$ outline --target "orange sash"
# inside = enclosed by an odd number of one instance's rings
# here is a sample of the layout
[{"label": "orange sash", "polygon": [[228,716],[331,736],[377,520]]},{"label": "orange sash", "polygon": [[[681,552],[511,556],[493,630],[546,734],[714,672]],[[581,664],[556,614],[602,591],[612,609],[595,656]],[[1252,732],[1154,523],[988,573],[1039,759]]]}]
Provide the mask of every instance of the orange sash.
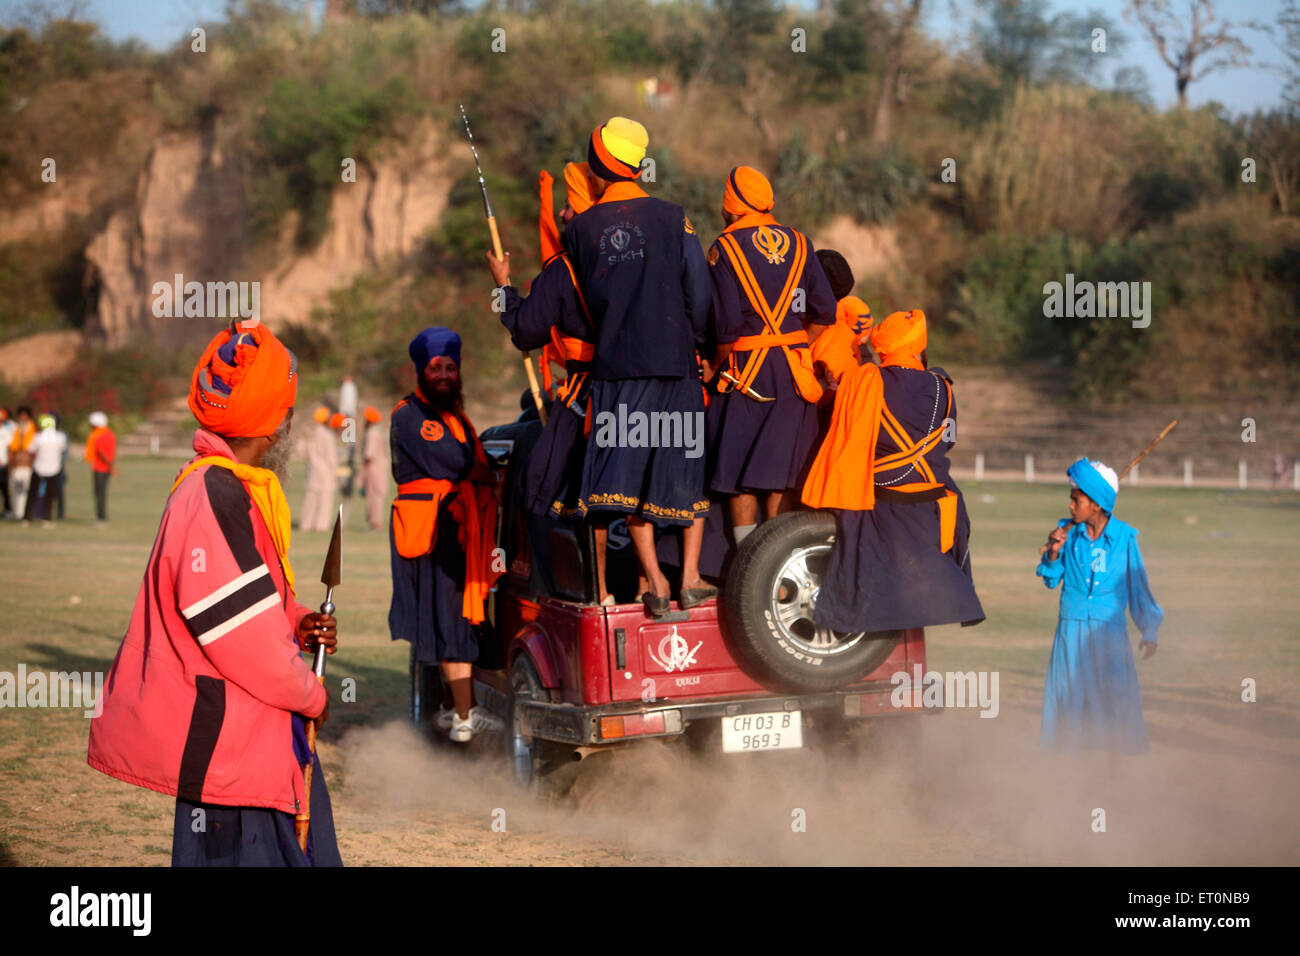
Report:
[{"label": "orange sash", "polygon": [[[410,559],[430,554],[436,541],[438,514],[442,501],[454,491],[458,494],[448,507],[459,526],[458,540],[466,554],[465,587],[461,614],[475,625],[485,620],[485,603],[492,586],[503,572],[492,569],[497,517],[496,500],[490,489],[479,486],[467,479],[457,483],[444,479],[423,478],[400,484],[392,508],[394,539],[399,555]],[[470,423],[466,420],[469,436],[456,415],[444,411],[440,418],[457,440],[463,443],[472,441],[476,462],[486,465],[486,456]]]},{"label": "orange sash", "polygon": [[[796,389],[805,402],[815,403],[821,398],[822,388],[816,379],[806,331],[802,329],[789,333],[780,333],[780,326],[789,310],[807,258],[806,240],[801,233],[791,230],[795,238],[793,259],[781,293],[774,304],[768,304],[735,236],[726,232],[718,238],[718,244],[725,253],[751,306],[763,321],[766,330],[758,335],[743,336],[733,344],[729,372],[740,381],[738,386],[723,379],[718,386],[720,392],[751,387],[769,351],[776,346],[782,349],[793,377]],[[735,356],[736,352],[749,352],[743,369],[739,369]],[[801,344],[804,348],[791,347]]]}]

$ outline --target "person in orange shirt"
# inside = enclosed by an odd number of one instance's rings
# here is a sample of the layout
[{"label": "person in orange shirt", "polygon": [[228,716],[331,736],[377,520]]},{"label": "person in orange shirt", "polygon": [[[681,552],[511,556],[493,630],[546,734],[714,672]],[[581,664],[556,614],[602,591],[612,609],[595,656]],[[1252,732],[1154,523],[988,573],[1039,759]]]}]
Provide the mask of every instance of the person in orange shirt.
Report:
[{"label": "person in orange shirt", "polygon": [[827,405],[833,404],[833,393],[843,375],[862,363],[862,346],[867,343],[874,319],[869,306],[860,298],[852,294],[855,282],[851,267],[838,251],[820,248],[816,254],[830,283],[832,291],[837,301],[836,322],[812,343],[813,361],[828,393]]},{"label": "person in orange shirt", "polygon": [[88,418],[93,429],[86,443],[85,458],[91,464],[97,524],[104,524],[107,520],[106,509],[108,480],[110,476],[115,473],[116,439],[114,432],[109,428],[106,414],[101,411],[93,411]]}]

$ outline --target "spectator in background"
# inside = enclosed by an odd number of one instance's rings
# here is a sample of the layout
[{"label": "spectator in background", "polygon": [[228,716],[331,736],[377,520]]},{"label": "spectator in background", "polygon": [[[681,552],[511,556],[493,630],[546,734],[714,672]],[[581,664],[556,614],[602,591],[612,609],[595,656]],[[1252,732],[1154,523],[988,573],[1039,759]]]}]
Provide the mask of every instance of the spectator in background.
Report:
[{"label": "spectator in background", "polygon": [[356,442],[355,435],[358,423],[359,401],[358,389],[350,375],[345,375],[339,388],[339,411],[344,418],[351,420],[353,426],[349,437],[345,435],[347,448],[347,466],[341,489],[345,501],[352,497],[356,480]]},{"label": "spectator in background", "polygon": [[16,427],[7,408],[0,408],[0,496],[2,496],[3,506],[0,510],[0,514],[8,517],[11,507],[11,498],[9,490],[8,474],[9,456],[9,445],[16,431]]},{"label": "spectator in background", "polygon": [[26,406],[21,406],[17,409],[15,430],[9,445],[9,481],[12,500],[12,509],[10,513],[15,520],[25,518],[32,474],[32,461],[31,444],[34,439],[36,430],[31,410]]},{"label": "spectator in background", "polygon": [[67,446],[67,436],[58,430],[54,416],[48,413],[41,416],[39,423],[40,429],[31,441],[33,494],[28,494],[27,519],[41,520],[44,526],[50,526],[58,495],[59,476]]},{"label": "spectator in background", "polygon": [[108,425],[107,415],[101,411],[95,411],[90,414],[89,419],[92,430],[86,444],[85,457],[91,464],[96,516],[96,524],[103,525],[107,522],[106,507],[108,481],[111,474],[115,473],[116,437]]},{"label": "spectator in background", "polygon": [[389,485],[390,462],[388,434],[382,427],[382,414],[374,407],[366,407],[364,415],[366,423],[361,480],[361,485],[366,501],[367,522],[371,529],[378,530],[385,528],[384,517]]},{"label": "spectator in background", "polygon": [[314,413],[315,423],[309,432],[306,445],[307,455],[307,485],[300,520],[300,528],[305,531],[331,531],[334,514],[334,493],[337,481],[334,436],[330,427],[330,411],[324,406],[319,406]]},{"label": "spectator in background", "polygon": [[62,429],[61,416],[56,412],[50,412],[55,420],[56,431],[62,436],[62,444],[63,450],[60,462],[60,468],[56,482],[56,500],[57,506],[56,515],[59,520],[63,520],[65,516],[65,491],[67,479],[67,462],[69,451],[69,443],[67,434]]}]

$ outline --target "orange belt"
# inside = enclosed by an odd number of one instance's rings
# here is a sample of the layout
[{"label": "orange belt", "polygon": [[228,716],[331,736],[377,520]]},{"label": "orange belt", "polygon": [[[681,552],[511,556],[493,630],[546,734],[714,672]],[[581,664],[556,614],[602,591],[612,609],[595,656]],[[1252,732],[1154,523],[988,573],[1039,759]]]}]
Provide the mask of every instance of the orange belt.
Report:
[{"label": "orange belt", "polygon": [[[815,403],[822,397],[822,388],[816,379],[810,350],[790,347],[799,344],[808,345],[808,338],[805,329],[782,334],[778,329],[790,310],[807,258],[807,245],[802,233],[794,232],[794,255],[781,292],[775,304],[766,301],[758,281],[734,235],[725,234],[719,237],[718,245],[726,255],[751,307],[764,323],[764,333],[742,337],[734,344],[728,372],[738,380],[736,386],[724,380],[717,385],[720,393],[734,388],[742,391],[752,386],[771,348],[781,348],[788,363],[797,392],[806,402]],[[774,247],[770,262],[779,262],[789,244],[783,231],[763,226],[759,230],[769,247]],[[750,351],[743,369],[739,368],[734,356],[736,351]]]}]

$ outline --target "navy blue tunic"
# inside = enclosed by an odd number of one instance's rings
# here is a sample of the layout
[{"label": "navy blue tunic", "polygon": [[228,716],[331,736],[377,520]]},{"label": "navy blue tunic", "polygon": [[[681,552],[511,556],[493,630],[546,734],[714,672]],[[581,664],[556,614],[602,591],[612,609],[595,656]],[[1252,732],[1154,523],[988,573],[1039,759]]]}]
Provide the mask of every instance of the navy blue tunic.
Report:
[{"label": "navy blue tunic", "polygon": [[696,350],[707,341],[710,298],[708,270],[698,238],[679,205],[645,196],[638,188],[622,183],[611,185],[602,200],[571,221],[565,233],[595,333],[590,429],[577,512],[600,511],[639,515],[660,525],[686,525],[707,512],[703,391],[699,380]]},{"label": "navy blue tunic", "polygon": [[[799,397],[784,351],[778,348],[768,351],[752,387],[759,394],[776,400],[771,403],[759,403],[733,390],[713,396],[709,409],[710,446],[714,459],[710,490],[727,496],[743,491],[777,491],[795,487],[815,451],[818,429],[816,406]],[[767,329],[761,317],[755,312],[719,242],[715,242],[709,251],[715,336],[718,343],[734,343],[740,336],[758,335]],[[836,322],[836,301],[810,241],[793,303],[803,302],[803,311],[787,310],[778,329],[782,334],[803,330],[806,323],[827,326]],[[772,262],[754,243],[760,227],[732,231],[768,305],[776,303],[790,273],[796,230],[774,224],[765,228],[787,235],[790,244],[780,262]],[[751,351],[736,351],[737,369],[743,369]]]},{"label": "navy blue tunic", "polygon": [[[310,820],[306,853],[299,847],[294,831],[294,816],[281,811],[255,807],[234,807],[177,799],[174,821],[172,863],[173,867],[216,866],[257,866],[261,867],[342,866],[334,825],[330,797],[318,756],[313,755],[313,769],[310,800]],[[293,718],[294,749],[302,764],[308,753],[303,718],[295,714]]]},{"label": "navy blue tunic", "polygon": [[[568,390],[562,390],[561,399],[551,405],[547,423],[532,450],[524,478],[524,507],[535,515],[565,517],[578,513],[577,502],[586,447],[584,428],[586,404],[590,389],[591,363],[570,358],[566,363]],[[579,302],[571,273],[561,257],[555,255],[532,283],[529,295],[524,299],[512,285],[505,287],[505,309],[501,318],[516,347],[522,350],[540,349],[550,343],[553,326],[569,337],[591,342],[592,335]]]},{"label": "navy blue tunic", "polygon": [[[398,553],[390,520],[390,544],[393,591],[389,617],[390,637],[413,642],[418,662],[432,664],[442,661],[474,662],[478,657],[478,643],[472,624],[462,614],[466,556],[459,542],[459,526],[447,508],[456,495],[443,497],[438,516],[436,538],[432,554],[407,559]],[[410,395],[394,409],[390,431],[392,471],[398,485],[425,477],[460,482],[471,473],[476,452],[471,442],[460,442],[416,392]],[[424,428],[425,421],[436,423],[436,427]]]},{"label": "navy blue tunic", "polygon": [[[923,457],[938,482],[959,494],[954,547],[946,553],[939,551],[940,527],[938,502],[881,500],[889,486],[924,480],[916,468],[903,468],[877,475],[875,508],[868,511],[836,510],[837,534],[814,614],[816,624],[841,632],[872,632],[955,623],[975,624],[985,616],[974,588],[969,553],[970,524],[963,497],[949,474],[948,449],[953,442],[941,440]],[[888,365],[881,369],[885,404],[913,441],[944,425],[947,391],[939,377],[952,382],[942,369],[918,370]],[[879,432],[875,453],[878,458],[900,451],[883,426]],[[947,415],[956,423],[956,401]]]}]

